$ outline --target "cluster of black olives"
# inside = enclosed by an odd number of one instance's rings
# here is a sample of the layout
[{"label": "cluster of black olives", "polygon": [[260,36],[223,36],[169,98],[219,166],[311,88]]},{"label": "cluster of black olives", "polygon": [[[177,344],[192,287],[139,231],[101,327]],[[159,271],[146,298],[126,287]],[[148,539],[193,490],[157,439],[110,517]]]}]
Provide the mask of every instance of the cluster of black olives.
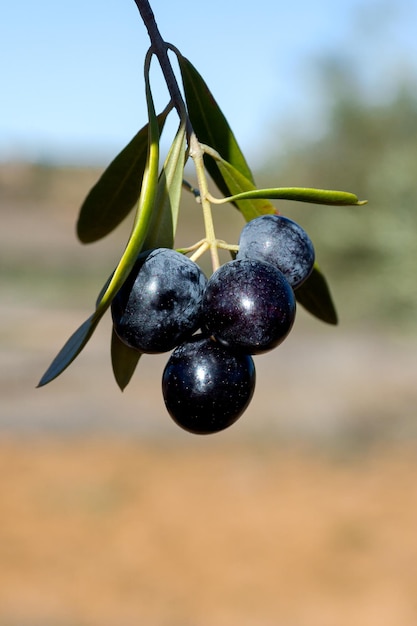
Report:
[{"label": "cluster of black olives", "polygon": [[242,230],[236,259],[222,265],[208,280],[195,262],[174,250],[161,248],[151,250],[140,254],[131,273],[111,304],[115,332],[121,340],[130,347],[144,353],[160,353],[173,350],[164,370],[162,381],[163,396],[167,410],[177,424],[190,432],[204,434],[220,431],[234,423],[249,405],[255,389],[255,368],[252,356],[272,350],[286,338],[294,323],[296,308],[294,292],[310,275],[314,262],[314,249],[309,237],[297,223],[280,215],[264,215],[249,222]]}]

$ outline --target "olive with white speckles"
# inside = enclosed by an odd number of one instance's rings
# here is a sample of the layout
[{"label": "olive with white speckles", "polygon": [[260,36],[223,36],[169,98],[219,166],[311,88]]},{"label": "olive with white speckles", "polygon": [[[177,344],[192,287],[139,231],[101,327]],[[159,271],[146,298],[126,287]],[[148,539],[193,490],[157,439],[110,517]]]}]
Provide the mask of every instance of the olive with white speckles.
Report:
[{"label": "olive with white speckles", "polygon": [[291,219],[281,215],[264,215],[247,223],[241,233],[239,241],[239,250],[236,259],[256,259],[273,264],[284,274],[293,289],[299,287],[308,277],[311,273],[314,265],[315,253],[313,245],[309,237],[302,227]]},{"label": "olive with white speckles", "polygon": [[172,350],[200,327],[201,305],[207,279],[198,265],[185,256],[172,249],[158,248],[144,253],[139,256],[129,276],[113,300],[111,307],[114,329],[119,338],[128,346],[145,353],[160,353]]},{"label": "olive with white speckles", "polygon": [[251,401],[254,392],[256,376],[254,363],[252,357],[246,354],[236,354],[209,337],[198,334],[178,346],[172,354],[165,367],[162,380],[162,389],[166,408],[177,425],[194,434],[208,434],[221,431],[233,424],[243,413]]},{"label": "olive with white speckles", "polygon": [[208,281],[203,300],[202,313],[203,328],[223,344],[233,350],[250,354],[259,354],[273,349],[285,339],[293,326],[296,310],[296,303],[293,290],[282,272],[269,263],[247,259],[238,259],[225,264],[216,271]]}]

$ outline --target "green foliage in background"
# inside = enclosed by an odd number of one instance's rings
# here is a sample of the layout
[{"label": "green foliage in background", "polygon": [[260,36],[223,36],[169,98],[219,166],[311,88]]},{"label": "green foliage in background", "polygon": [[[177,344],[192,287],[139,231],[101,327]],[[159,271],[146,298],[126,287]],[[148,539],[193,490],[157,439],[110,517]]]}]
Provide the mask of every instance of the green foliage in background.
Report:
[{"label": "green foliage in background", "polygon": [[[417,95],[410,85],[402,86],[390,101],[377,104],[367,101],[357,83],[352,84],[348,76],[339,76],[337,82],[330,76],[327,81],[327,91],[333,95],[333,104],[328,115],[327,129],[323,137],[315,141],[287,141],[279,155],[269,155],[268,162],[278,169],[281,178],[295,185],[301,182],[313,186],[325,186],[330,182],[337,188],[354,188],[360,197],[368,198],[370,203],[366,211],[357,212],[350,209],[336,212],[324,208],[311,214],[298,204],[288,208],[291,216],[298,220],[310,233],[316,243],[322,267],[328,269],[336,291],[343,296],[343,306],[346,318],[406,331],[414,329],[417,315],[416,261],[417,257],[417,180],[416,175],[417,153]],[[267,164],[259,179],[267,180],[271,174],[271,169]],[[334,83],[350,86],[338,92]]]}]

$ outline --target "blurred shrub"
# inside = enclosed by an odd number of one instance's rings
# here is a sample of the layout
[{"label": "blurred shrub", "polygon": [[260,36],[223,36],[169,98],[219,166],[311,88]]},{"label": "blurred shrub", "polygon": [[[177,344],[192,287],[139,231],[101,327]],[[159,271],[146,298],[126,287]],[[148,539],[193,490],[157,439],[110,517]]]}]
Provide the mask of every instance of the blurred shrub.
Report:
[{"label": "blurred shrub", "polygon": [[290,140],[278,157],[271,156],[261,178],[281,184],[346,189],[369,201],[364,208],[336,208],[286,205],[284,211],[300,221],[315,241],[319,262],[332,282],[332,289],[336,294],[342,318],[354,321],[367,320],[370,324],[379,323],[406,330],[414,329],[417,316],[416,262],[417,258],[417,99],[411,88],[402,87],[390,101],[383,104],[371,104],[361,97],[360,89],[345,89],[336,94],[329,116],[328,130],[322,138],[313,142]]}]

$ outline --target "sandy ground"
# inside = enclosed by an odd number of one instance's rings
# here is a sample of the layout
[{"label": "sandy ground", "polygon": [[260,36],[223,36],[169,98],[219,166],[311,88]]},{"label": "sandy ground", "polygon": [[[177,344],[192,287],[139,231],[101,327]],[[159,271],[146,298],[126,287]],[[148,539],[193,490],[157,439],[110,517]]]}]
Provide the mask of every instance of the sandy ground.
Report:
[{"label": "sandy ground", "polygon": [[415,449],[376,448],[352,462],[275,444],[240,445],[201,438],[180,446],[88,438],[81,440],[3,441],[0,446],[0,623],[4,626],[131,626],[142,623],[151,626],[335,626],[414,626],[417,621],[417,501]]}]

